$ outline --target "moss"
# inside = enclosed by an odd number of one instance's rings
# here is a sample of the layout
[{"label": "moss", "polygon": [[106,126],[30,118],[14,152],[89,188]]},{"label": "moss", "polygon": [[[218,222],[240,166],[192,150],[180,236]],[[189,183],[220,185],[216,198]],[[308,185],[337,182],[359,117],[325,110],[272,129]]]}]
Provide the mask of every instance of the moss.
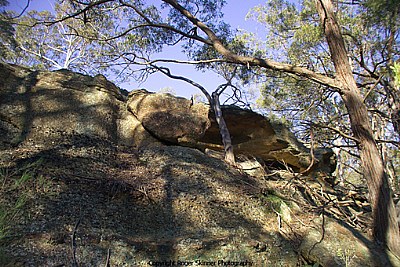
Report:
[{"label": "moss", "polygon": [[270,190],[271,191],[265,192],[259,195],[259,198],[262,204],[266,206],[270,211],[279,211],[282,202],[287,204],[288,205],[289,205],[285,200],[277,195],[276,195],[274,191]]}]

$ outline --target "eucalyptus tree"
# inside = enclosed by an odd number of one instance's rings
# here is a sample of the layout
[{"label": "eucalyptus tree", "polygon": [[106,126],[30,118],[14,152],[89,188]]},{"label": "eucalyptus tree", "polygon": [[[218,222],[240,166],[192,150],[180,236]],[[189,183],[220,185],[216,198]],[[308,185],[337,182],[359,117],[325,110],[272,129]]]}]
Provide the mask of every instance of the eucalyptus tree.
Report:
[{"label": "eucalyptus tree", "polygon": [[14,37],[14,32],[15,30],[13,26],[10,21],[10,16],[3,9],[9,4],[8,1],[4,0],[0,0],[0,59],[5,58],[10,50],[14,49],[16,45]]},{"label": "eucalyptus tree", "polygon": [[[398,132],[399,117],[398,100],[398,89],[393,82],[395,77],[395,60],[399,58],[399,39],[393,37],[398,36],[399,16],[399,5],[397,1],[368,0],[361,2],[337,3],[335,12],[341,28],[353,74],[356,79],[357,85],[364,97],[364,101],[368,107],[369,115],[373,125],[374,136],[377,141],[383,157],[390,159],[385,161],[385,165],[393,183],[398,182],[396,168],[390,160],[399,148],[398,135],[392,129]],[[262,84],[263,90],[262,106],[271,111],[278,112],[290,118],[292,122],[300,131],[305,124],[315,126],[316,136],[326,145],[336,147],[338,156],[342,154],[359,157],[355,149],[355,142],[348,136],[352,133],[348,122],[349,118],[343,102],[336,91],[331,88],[316,84],[292,75],[283,74],[272,77],[266,77],[266,81]],[[330,59],[329,48],[324,40],[323,31],[319,25],[317,12],[313,1],[294,1],[269,0],[266,4],[255,7],[249,15],[265,26],[268,34],[268,41],[263,43],[265,53],[269,53],[274,60],[284,60],[293,64],[304,66],[327,75],[334,76],[334,65]],[[345,166],[349,162],[342,162]]]},{"label": "eucalyptus tree", "polygon": [[92,52],[90,47],[91,42],[79,36],[75,36],[70,23],[65,22],[53,25],[37,24],[40,21],[49,21],[55,19],[54,15],[48,11],[36,12],[38,11],[31,11],[18,20],[15,37],[18,44],[17,51],[13,58],[8,59],[14,63],[30,66],[37,69],[43,69],[47,70],[58,69],[72,69],[77,71],[81,71],[88,68],[86,61]]},{"label": "eucalyptus tree", "polygon": [[[269,38],[266,45],[269,51],[277,51],[275,60],[284,60],[296,66],[303,66],[327,77],[331,77],[342,85],[336,86],[320,83],[311,83],[300,75],[295,76],[286,74],[281,77],[268,78],[264,86],[264,104],[284,108],[280,110],[286,114],[296,114],[299,120],[308,119],[310,124],[331,130],[335,136],[330,136],[334,144],[340,137],[340,146],[350,147],[357,146],[364,176],[368,184],[374,219],[374,240],[385,243],[399,255],[398,231],[390,198],[391,193],[387,175],[383,167],[387,144],[392,147],[391,155],[395,156],[399,145],[398,138],[392,130],[397,129],[399,106],[399,87],[395,85],[395,60],[399,59],[399,46],[400,2],[394,1],[366,0],[361,6],[358,2],[344,3],[336,2],[336,7],[328,1],[304,1],[296,4],[287,1],[271,0],[265,5],[256,7],[253,11],[252,16],[268,27]],[[386,166],[391,165],[393,159],[386,160]],[[391,174],[396,184],[396,174]],[[350,149],[345,152],[355,155]],[[393,166],[387,171],[395,170]],[[284,82],[278,82],[282,77]],[[281,47],[285,48],[282,53]],[[298,104],[292,105],[293,101]]]},{"label": "eucalyptus tree", "polygon": [[[15,49],[7,54],[5,60],[9,62],[24,65],[43,70],[68,69],[88,74],[111,72],[120,81],[124,80],[120,69],[127,70],[130,64],[127,43],[130,49],[140,50],[142,54],[148,51],[157,51],[161,45],[149,41],[142,36],[149,36],[144,30],[136,35],[126,36],[122,33],[125,29],[124,16],[132,17],[125,10],[115,9],[109,4],[94,7],[81,15],[66,19],[65,15],[77,5],[70,1],[60,1],[54,5],[54,11],[30,11],[20,16],[16,16],[8,21],[15,29],[14,37],[15,43]],[[9,17],[14,17],[11,12]]]}]

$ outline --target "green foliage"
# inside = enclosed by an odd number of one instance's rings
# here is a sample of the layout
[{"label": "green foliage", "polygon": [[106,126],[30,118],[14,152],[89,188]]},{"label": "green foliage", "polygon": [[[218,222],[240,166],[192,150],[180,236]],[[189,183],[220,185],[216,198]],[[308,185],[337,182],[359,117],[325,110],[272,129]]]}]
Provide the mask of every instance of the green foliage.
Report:
[{"label": "green foliage", "polygon": [[[179,12],[165,4],[153,4],[146,1],[109,1],[98,4],[94,4],[86,1],[63,1],[59,0],[55,6],[55,12],[51,13],[46,11],[41,12],[31,11],[14,22],[18,24],[16,31],[17,49],[6,57],[7,61],[14,63],[47,70],[64,68],[93,75],[100,72],[104,74],[113,74],[118,83],[131,78],[139,80],[146,78],[149,73],[147,68],[137,66],[152,55],[161,51],[166,46],[181,44],[184,51],[190,53],[196,50],[194,42],[182,37],[180,31],[194,36],[196,30],[190,22],[183,18]],[[221,20],[222,16],[221,9],[226,1],[197,0],[180,3],[193,12],[202,20],[209,21],[212,28],[224,33],[228,25]]]},{"label": "green foliage", "polygon": [[391,68],[393,72],[395,85],[398,87],[400,87],[400,63],[395,62],[393,66],[391,66]]},{"label": "green foliage", "polygon": [[6,58],[8,53],[14,49],[15,49],[16,45],[16,43],[14,37],[14,28],[11,23],[10,17],[9,16],[3,9],[9,4],[8,1],[4,0],[0,0],[0,59],[2,59]]},{"label": "green foliage", "polygon": [[[299,2],[275,0],[270,0],[264,5],[257,6],[250,11],[248,18],[256,19],[260,23],[265,26],[268,34],[267,39],[264,43],[264,52],[258,52],[277,61],[285,61],[289,63],[306,67],[312,70],[330,75],[333,73],[333,67],[320,25],[318,16],[313,1],[307,0]],[[267,114],[275,113],[282,117],[288,117],[293,127],[300,127],[305,130],[304,122],[318,122],[314,119],[324,114],[330,115],[335,108],[343,109],[339,100],[332,100],[333,92],[324,87],[305,79],[300,79],[289,74],[266,73],[265,75],[259,74],[257,80],[264,76],[264,82],[260,84],[261,98],[258,102]],[[306,132],[304,136],[300,133],[299,137],[307,139]]]},{"label": "green foliage", "polygon": [[[66,69],[93,75],[100,73],[117,75],[119,82],[124,80],[121,74],[121,68],[131,65],[131,60],[135,58],[138,51],[142,54],[159,52],[163,44],[160,40],[168,41],[170,39],[164,30],[160,28],[138,27],[136,26],[143,23],[143,19],[129,8],[119,8],[118,3],[111,2],[96,6],[81,14],[70,18],[65,18],[82,8],[82,4],[71,1],[60,1],[55,6],[55,12],[44,11],[40,12],[33,10],[16,19],[15,38],[17,45],[17,49],[5,57],[6,61],[43,70]],[[157,22],[161,23],[158,11],[154,6],[145,6],[141,3],[135,3],[145,15]],[[137,29],[129,31],[129,27]]]},{"label": "green foliage", "polygon": [[[399,49],[399,27],[400,20],[399,1],[368,0],[361,3],[352,3],[334,2],[337,18],[345,40],[351,66],[360,90],[365,97],[365,102],[370,110],[378,110],[384,113],[391,114],[392,103],[400,101],[400,96],[392,85],[391,81],[396,82],[396,68],[391,62],[395,61],[400,58]],[[303,141],[310,142],[309,130],[312,126],[314,133],[314,142],[319,145],[330,147],[339,147],[336,151],[342,151],[348,156],[342,158],[345,169],[344,177],[360,176],[347,166],[358,168],[358,159],[348,155],[357,155],[354,142],[344,137],[339,132],[351,137],[348,114],[339,95],[332,89],[292,75],[271,73],[258,73],[253,82],[264,80],[259,85],[261,92],[261,98],[257,101],[267,114],[275,113],[280,117],[290,120],[292,128]],[[281,0],[269,0],[264,4],[253,8],[247,16],[265,26],[267,33],[267,39],[258,41],[265,50],[262,54],[276,61],[285,62],[305,67],[315,72],[331,76],[335,74],[334,68],[316,10],[314,1],[308,0],[289,1]],[[388,120],[384,118],[376,119],[371,116],[371,121],[374,121],[376,139],[396,140],[396,136]],[[387,144],[380,144],[391,156],[397,148]],[[253,38],[244,38],[244,42],[254,43]],[[392,167],[394,174],[397,167]],[[388,70],[392,65],[392,72]]]},{"label": "green foliage", "polygon": [[[8,61],[19,64],[41,69],[49,70],[65,68],[85,73],[98,73],[94,70],[103,68],[102,63],[107,60],[107,56],[104,52],[107,47],[104,43],[94,41],[100,35],[104,36],[115,26],[112,22],[112,15],[103,18],[97,17],[86,24],[79,19],[68,19],[55,24],[48,22],[57,20],[64,16],[71,7],[65,0],[62,4],[55,5],[55,15],[47,11],[38,12],[33,10],[27,14],[16,19],[17,24],[15,38],[18,44],[18,48],[14,54],[8,57]],[[88,65],[89,60],[94,64]]]},{"label": "green foliage", "polygon": [[[196,0],[192,1],[181,1],[180,4],[193,14],[196,14],[196,17],[202,21],[207,22],[207,25],[214,29],[214,30],[221,29],[221,25],[226,24],[221,21],[221,18],[224,16],[221,10],[227,2],[224,0]],[[185,32],[189,32],[194,26],[186,19],[182,16],[178,10],[171,8],[166,4],[162,4],[162,8],[169,8],[169,11],[166,20],[170,25]]]},{"label": "green foliage", "polygon": [[400,2],[397,0],[366,0],[361,2],[366,11],[364,14],[365,19],[370,25],[377,24],[384,27],[390,27],[390,25],[397,25],[397,28],[400,24],[400,21],[395,17],[399,17],[400,13]]}]

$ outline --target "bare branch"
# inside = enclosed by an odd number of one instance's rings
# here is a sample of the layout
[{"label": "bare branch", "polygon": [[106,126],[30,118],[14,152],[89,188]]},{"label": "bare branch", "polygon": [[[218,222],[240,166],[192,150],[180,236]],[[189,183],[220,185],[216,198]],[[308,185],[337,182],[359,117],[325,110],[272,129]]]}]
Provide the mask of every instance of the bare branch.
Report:
[{"label": "bare branch", "polygon": [[201,85],[199,83],[195,82],[192,80],[182,76],[174,75],[172,74],[168,68],[164,67],[160,67],[148,62],[145,63],[156,69],[165,75],[173,79],[180,80],[190,84],[197,88],[201,90],[202,92],[206,97],[210,104],[211,102],[212,104],[212,99],[210,95],[206,89]]},{"label": "bare branch", "polygon": [[338,129],[327,125],[325,125],[318,123],[313,122],[309,122],[307,123],[315,127],[324,128],[331,130],[344,137],[345,138],[349,139],[358,143],[359,141],[358,139],[345,133]]},{"label": "bare branch", "polygon": [[28,8],[30,4],[30,0],[27,0],[27,4],[26,5],[20,13],[20,14],[16,16],[11,18],[11,19],[15,20],[13,19],[17,19],[21,17],[25,12]]}]

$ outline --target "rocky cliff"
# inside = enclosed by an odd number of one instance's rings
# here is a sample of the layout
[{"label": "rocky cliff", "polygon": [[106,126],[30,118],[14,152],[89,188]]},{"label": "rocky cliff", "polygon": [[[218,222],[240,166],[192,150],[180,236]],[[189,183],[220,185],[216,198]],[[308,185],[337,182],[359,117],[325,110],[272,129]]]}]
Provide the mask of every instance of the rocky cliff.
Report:
[{"label": "rocky cliff", "polygon": [[[288,172],[280,176],[268,172],[259,162],[276,166],[286,165],[298,172],[307,169],[311,162],[309,151],[286,128],[250,111],[228,106],[223,110],[239,160],[244,165],[255,166],[261,170],[254,176],[232,167],[205,151],[216,153],[222,148],[217,126],[208,106],[166,94],[153,94],[141,89],[126,95],[102,76],[91,77],[64,70],[52,72],[37,72],[14,65],[0,64],[0,242],[0,266],[151,266],[206,265],[279,266],[294,266],[317,263],[327,266],[342,266],[350,263],[356,266],[373,266],[398,262],[387,252],[375,247],[363,233],[363,228],[368,222],[369,210],[363,206],[366,198],[348,199],[348,191],[327,189],[310,177]],[[314,168],[328,175],[335,168],[331,150],[320,149],[315,155],[316,161]],[[345,221],[339,217],[353,214],[357,214],[356,219]]]}]

